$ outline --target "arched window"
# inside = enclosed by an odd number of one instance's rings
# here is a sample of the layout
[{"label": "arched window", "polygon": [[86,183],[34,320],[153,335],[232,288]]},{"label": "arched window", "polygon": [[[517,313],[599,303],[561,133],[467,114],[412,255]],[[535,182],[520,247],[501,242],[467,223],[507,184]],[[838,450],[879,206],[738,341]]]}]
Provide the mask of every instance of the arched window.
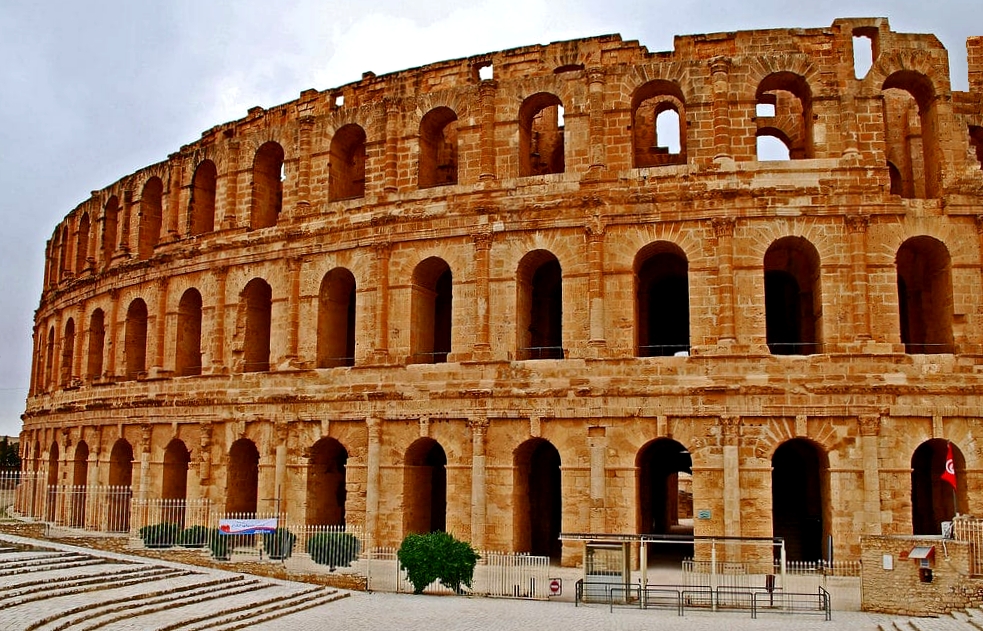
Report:
[{"label": "arched window", "polygon": [[55,349],[55,330],[53,326],[48,329],[44,375],[44,389],[47,391],[51,389],[54,383],[54,375]]},{"label": "arched window", "polygon": [[[952,520],[953,516],[960,512],[966,512],[966,484],[958,484],[956,489],[940,477],[946,469],[946,464],[950,443],[943,439],[931,439],[924,442],[914,451],[911,461],[911,481],[912,535],[942,535],[941,522]],[[956,481],[965,480],[965,459],[961,451],[956,445],[952,445],[953,462]]]},{"label": "arched window", "polygon": [[83,213],[79,223],[76,246],[76,251],[75,272],[76,276],[81,275],[88,267],[90,228],[90,222],[88,213]]},{"label": "arched window", "polygon": [[663,80],[656,80],[646,83],[637,89],[632,98],[632,130],[634,163],[634,167],[648,167],[672,164],[686,164],[686,142],[685,109],[682,92],[676,84]]},{"label": "arched window", "polygon": [[635,266],[636,294],[636,329],[637,353],[638,357],[669,356],[689,353],[689,317],[688,264],[685,255],[679,247],[667,242],[658,242],[643,248],[636,257]]},{"label": "arched window", "polygon": [[[755,94],[758,107],[756,113],[757,137],[768,136],[779,139],[787,146],[790,159],[812,158],[814,154],[812,120],[812,97],[810,87],[804,77],[787,71],[770,74],[761,81]],[[771,156],[758,154],[758,160],[776,159]]]},{"label": "arched window", "polygon": [[284,153],[282,148],[278,143],[271,141],[263,144],[256,153],[253,165],[253,183],[250,219],[250,228],[259,229],[275,226],[282,208],[282,201],[283,191],[282,184]]},{"label": "arched window", "polygon": [[933,237],[920,236],[907,239],[899,249],[896,259],[901,335],[907,354],[953,353],[952,321],[953,307],[950,254],[945,245]]},{"label": "arched window", "polygon": [[226,486],[226,512],[246,516],[255,516],[257,510],[258,494],[258,477],[259,453],[254,442],[248,439],[242,438],[232,444],[229,455],[228,478]]},{"label": "arched window", "polygon": [[770,352],[777,355],[806,355],[816,353],[822,340],[822,303],[819,256],[813,245],[801,237],[784,237],[771,245],[764,257],[766,336]]},{"label": "arched window", "polygon": [[71,385],[73,374],[75,338],[75,327],[74,320],[70,318],[66,323],[62,343],[61,368],[60,383],[63,388]]},{"label": "arched window", "polygon": [[430,438],[420,438],[413,443],[406,452],[404,469],[403,500],[403,527],[404,535],[414,533],[426,533],[446,530],[447,481],[446,474],[447,459],[444,450],[438,442]]},{"label": "arched window", "polygon": [[330,144],[329,197],[332,201],[364,197],[365,193],[366,134],[362,128],[355,124],[348,124],[337,130]]},{"label": "arched window", "polygon": [[561,554],[561,543],[559,539],[562,521],[562,495],[561,464],[559,452],[549,441],[541,438],[532,438],[521,444],[514,452],[513,521],[513,547],[516,552],[524,552],[558,559]]},{"label": "arched window", "polygon": [[178,376],[200,375],[202,371],[201,352],[202,300],[200,293],[196,289],[192,288],[185,291],[179,303],[178,312],[175,371]]},{"label": "arched window", "polygon": [[311,447],[307,481],[307,523],[311,525],[344,525],[347,494],[346,481],[346,466],[348,458],[348,452],[336,439],[326,437],[319,440]]},{"label": "arched window", "polygon": [[104,217],[102,238],[103,266],[108,267],[111,263],[117,247],[118,237],[118,226],[119,204],[117,197],[114,195],[109,198],[104,209]]},{"label": "arched window", "polygon": [[326,368],[354,365],[355,349],[355,319],[356,291],[355,278],[349,270],[342,268],[337,268],[326,274],[322,281],[319,293],[317,329],[317,368]]},{"label": "arched window", "polygon": [[902,196],[908,198],[938,198],[941,188],[941,166],[944,160],[939,140],[939,124],[936,103],[936,92],[932,82],[926,75],[913,71],[906,70],[896,72],[888,77],[883,84],[884,104],[884,118],[888,160],[899,169],[902,181]]},{"label": "arched window", "polygon": [[419,187],[424,188],[457,183],[457,115],[448,107],[438,107],[427,113],[423,118],[420,126]]},{"label": "arched window", "polygon": [[153,255],[155,246],[159,243],[162,223],[162,206],[163,184],[160,178],[152,177],[145,184],[141,195],[138,246],[138,259],[143,260],[150,259]]},{"label": "arched window", "polygon": [[86,379],[90,381],[98,380],[101,376],[103,371],[103,360],[105,337],[104,312],[100,309],[96,309],[90,316],[88,336],[88,352],[86,368]]},{"label": "arched window", "polygon": [[784,538],[788,560],[813,562],[828,558],[829,550],[824,550],[830,527],[829,484],[829,456],[817,445],[808,439],[796,438],[782,443],[775,452],[772,459],[772,492],[773,536]]},{"label": "arched window", "polygon": [[192,183],[191,199],[189,209],[189,234],[194,235],[202,235],[213,231],[215,222],[215,211],[217,170],[215,164],[210,160],[203,160],[196,168]]},{"label": "arched window", "polygon": [[519,359],[563,359],[564,355],[562,343],[562,316],[563,302],[561,266],[555,256],[546,250],[536,250],[526,255],[520,262],[517,277],[517,301],[516,306],[517,332],[517,355]]},{"label": "arched window", "polygon": [[243,346],[243,372],[261,372],[270,370],[270,360],[272,289],[263,279],[255,278],[248,283],[240,296],[240,308],[244,317]]},{"label": "arched window", "polygon": [[562,102],[557,96],[547,93],[539,93],[527,98],[519,109],[519,175],[524,176],[563,173],[565,168],[563,110]]},{"label": "arched window", "polygon": [[452,310],[452,274],[446,262],[436,257],[430,257],[419,264],[414,271],[412,284],[410,341],[412,353],[410,363],[441,363],[446,361],[451,348]]},{"label": "arched window", "polygon": [[146,371],[146,355],[148,324],[148,312],[145,302],[138,298],[131,302],[127,311],[124,334],[124,345],[125,373],[126,379],[131,380],[142,378]]}]

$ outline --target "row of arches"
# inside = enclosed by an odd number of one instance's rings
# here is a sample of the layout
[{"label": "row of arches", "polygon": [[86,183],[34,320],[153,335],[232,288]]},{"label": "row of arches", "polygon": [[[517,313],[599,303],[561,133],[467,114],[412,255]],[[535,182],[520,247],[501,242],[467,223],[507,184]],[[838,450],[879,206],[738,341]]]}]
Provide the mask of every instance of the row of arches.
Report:
[{"label": "row of arches", "polygon": [[[784,538],[789,559],[811,561],[828,558],[832,519],[828,454],[816,443],[803,437],[781,442],[771,458],[771,507],[773,536]],[[516,447],[512,454],[512,487],[513,543],[515,550],[559,558],[563,513],[562,466],[560,452],[548,439],[530,438]],[[693,535],[694,505],[701,505],[693,483],[693,459],[686,447],[670,437],[652,439],[640,448],[635,458],[637,534]],[[446,531],[448,507],[448,457],[438,440],[426,436],[411,443],[402,455],[402,534]],[[940,534],[943,523],[967,508],[965,490],[958,494],[941,479],[950,443],[943,439],[929,439],[918,446],[911,457],[911,492],[912,534],[919,535]],[[305,503],[307,524],[340,525],[346,523],[350,480],[348,472],[349,450],[335,438],[324,437],[312,444],[307,453]],[[252,515],[258,512],[260,453],[254,441],[241,437],[228,450],[225,512]],[[181,439],[172,439],[164,449],[159,497],[168,500],[187,500],[191,453]],[[71,522],[79,526],[85,523],[84,489],[89,483],[89,447],[83,440],[76,444],[70,467],[72,484],[81,489],[71,507]],[[109,459],[109,481],[112,486],[128,487],[132,482],[133,449],[125,439],[115,441]],[[48,454],[48,483],[55,486],[59,478],[59,446],[53,443]],[[965,461],[959,448],[952,446],[956,477],[965,480]],[[40,443],[35,444],[34,467],[41,465]],[[126,512],[125,496],[121,496],[120,505],[110,510]],[[180,523],[182,515],[176,513],[170,517]],[[111,522],[126,525],[126,519]]]},{"label": "row of arches", "polygon": [[[804,237],[781,237],[768,248],[763,261],[766,341],[771,352],[777,355],[806,355],[821,352],[823,337],[823,302],[821,262],[815,247]],[[909,354],[953,352],[951,261],[946,245],[932,237],[918,236],[903,242],[896,256],[901,340]],[[684,252],[671,242],[655,242],[638,251],[635,264],[636,357],[686,355],[690,347],[689,265]],[[533,250],[521,260],[516,273],[516,359],[563,359],[563,274],[558,259],[547,250]],[[412,275],[409,320],[410,363],[444,363],[452,351],[455,278],[446,260],[431,256],[417,265]],[[335,268],[323,277],[317,298],[315,368],[329,368],[355,365],[357,295],[355,275],[346,268]],[[106,313],[97,307],[89,316],[87,349],[81,374],[75,364],[77,327],[73,317],[64,322],[60,361],[55,361],[56,330],[50,325],[35,355],[35,380],[45,389],[99,379],[103,374],[106,348]],[[241,290],[237,316],[242,372],[270,371],[273,289],[263,278],[253,278]],[[202,374],[203,297],[196,288],[184,291],[177,307],[173,368],[175,377]],[[131,381],[147,373],[148,309],[143,298],[135,298],[127,307],[123,329],[123,376]]]}]

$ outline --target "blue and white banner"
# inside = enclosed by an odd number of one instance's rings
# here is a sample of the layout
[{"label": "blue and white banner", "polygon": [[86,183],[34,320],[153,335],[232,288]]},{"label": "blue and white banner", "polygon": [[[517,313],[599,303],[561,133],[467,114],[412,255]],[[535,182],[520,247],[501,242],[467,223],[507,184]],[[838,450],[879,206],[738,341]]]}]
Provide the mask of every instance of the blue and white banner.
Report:
[{"label": "blue and white banner", "polygon": [[277,528],[277,518],[268,518],[266,519],[221,519],[219,525],[219,530],[221,534],[228,535],[243,535],[267,533],[273,533]]}]

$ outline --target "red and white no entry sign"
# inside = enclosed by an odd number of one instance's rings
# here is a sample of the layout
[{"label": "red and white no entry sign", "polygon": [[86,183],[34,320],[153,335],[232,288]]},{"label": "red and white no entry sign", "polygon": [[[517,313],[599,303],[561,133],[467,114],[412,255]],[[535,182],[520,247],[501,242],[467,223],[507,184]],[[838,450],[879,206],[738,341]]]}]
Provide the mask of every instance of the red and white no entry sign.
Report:
[{"label": "red and white no entry sign", "polygon": [[562,579],[556,578],[550,579],[550,592],[551,596],[557,596],[561,595],[562,591]]}]

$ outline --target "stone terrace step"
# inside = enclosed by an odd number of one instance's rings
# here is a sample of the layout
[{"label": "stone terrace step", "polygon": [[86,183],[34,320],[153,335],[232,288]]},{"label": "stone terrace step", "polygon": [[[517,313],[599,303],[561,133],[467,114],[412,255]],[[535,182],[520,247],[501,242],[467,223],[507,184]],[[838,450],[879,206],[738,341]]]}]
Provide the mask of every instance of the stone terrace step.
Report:
[{"label": "stone terrace step", "polygon": [[159,628],[155,631],[234,631],[279,618],[287,615],[348,597],[348,593],[329,588],[318,587],[300,592],[284,597],[273,598],[232,608],[226,608],[211,615],[203,616]]},{"label": "stone terrace step", "polygon": [[58,553],[52,552],[42,554],[20,553],[9,556],[0,557],[0,576],[7,576],[26,572],[45,571],[66,567],[76,567],[103,564],[108,561],[102,558],[76,553]]},{"label": "stone terrace step", "polygon": [[7,608],[66,595],[73,595],[103,589],[114,589],[120,586],[139,584],[180,576],[191,575],[189,571],[151,566],[138,566],[115,571],[69,577],[50,577],[46,580],[34,581],[13,586],[8,593],[0,597],[0,609]]}]

